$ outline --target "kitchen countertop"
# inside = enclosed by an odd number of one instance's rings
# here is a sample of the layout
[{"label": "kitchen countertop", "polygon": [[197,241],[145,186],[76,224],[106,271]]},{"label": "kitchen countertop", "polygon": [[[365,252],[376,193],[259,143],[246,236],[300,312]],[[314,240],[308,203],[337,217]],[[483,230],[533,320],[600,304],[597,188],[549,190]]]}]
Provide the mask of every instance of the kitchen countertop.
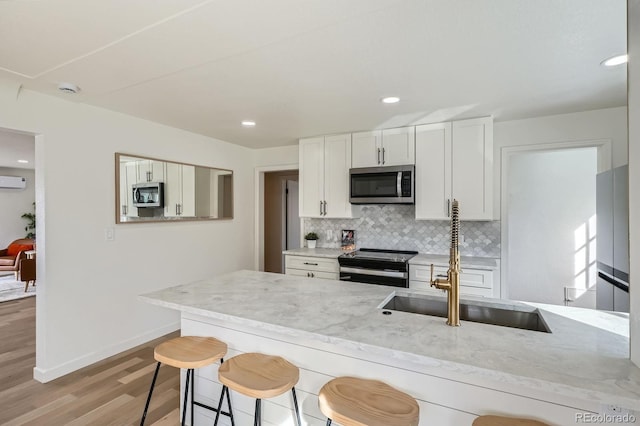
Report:
[{"label": "kitchen countertop", "polygon": [[282,253],[286,255],[307,256],[312,256],[326,258],[336,258],[342,254],[349,252],[350,251],[345,251],[340,248],[316,248],[312,249],[308,248],[299,248],[297,249],[286,250]]},{"label": "kitchen countertop", "polygon": [[[462,269],[468,267],[476,269],[497,270],[499,267],[497,258],[468,256],[460,256],[460,264]],[[427,254],[419,254],[409,260],[409,265],[421,265],[428,266],[432,264],[436,266],[443,266],[448,267],[449,263],[449,255]]]},{"label": "kitchen countertop", "polygon": [[544,333],[463,321],[462,327],[448,327],[442,318],[394,311],[392,315],[381,315],[380,305],[394,292],[425,294],[419,291],[358,283],[324,280],[319,287],[317,279],[243,270],[189,284],[169,288],[140,296],[142,300],[156,305],[302,339],[309,339],[388,357],[396,363],[409,362],[439,369],[442,373],[463,374],[467,377],[538,391],[552,392],[564,396],[617,405],[634,410],[640,410],[640,370],[629,361],[628,317],[623,314],[560,306],[524,303],[482,298],[484,302],[508,309],[515,306],[538,307],[553,333]]}]

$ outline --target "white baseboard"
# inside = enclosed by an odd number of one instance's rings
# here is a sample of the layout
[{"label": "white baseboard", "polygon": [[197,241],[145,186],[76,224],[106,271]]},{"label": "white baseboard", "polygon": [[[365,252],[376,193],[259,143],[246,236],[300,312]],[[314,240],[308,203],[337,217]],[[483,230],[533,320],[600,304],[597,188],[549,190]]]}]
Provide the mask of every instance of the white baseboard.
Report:
[{"label": "white baseboard", "polygon": [[180,329],[180,322],[178,321],[142,334],[110,346],[102,348],[98,351],[87,354],[59,365],[52,368],[44,369],[37,366],[33,368],[33,374],[34,380],[42,383],[46,383],[87,366],[142,344]]}]

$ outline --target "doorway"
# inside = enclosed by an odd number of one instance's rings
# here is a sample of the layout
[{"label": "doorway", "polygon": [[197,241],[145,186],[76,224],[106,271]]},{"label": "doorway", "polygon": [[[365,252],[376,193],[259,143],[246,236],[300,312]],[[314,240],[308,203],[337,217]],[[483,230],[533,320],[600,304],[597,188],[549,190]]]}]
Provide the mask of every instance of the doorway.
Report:
[{"label": "doorway", "polygon": [[610,141],[586,141],[566,144],[509,148],[502,152],[502,243],[503,275],[502,297],[514,300],[591,308],[596,309],[596,176],[599,171],[610,167]]},{"label": "doorway", "polygon": [[282,171],[268,172],[264,174],[264,272],[285,273],[283,250],[300,248],[300,221],[298,209],[298,170],[288,170]]}]

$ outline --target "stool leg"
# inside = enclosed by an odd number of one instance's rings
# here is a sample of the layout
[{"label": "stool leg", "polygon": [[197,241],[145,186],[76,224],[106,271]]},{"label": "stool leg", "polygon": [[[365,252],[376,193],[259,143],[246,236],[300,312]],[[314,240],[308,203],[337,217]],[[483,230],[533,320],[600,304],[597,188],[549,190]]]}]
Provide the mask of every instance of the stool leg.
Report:
[{"label": "stool leg", "polygon": [[195,380],[194,373],[194,369],[191,369],[191,426],[193,426],[195,422],[194,421],[194,403],[195,397],[194,386]]},{"label": "stool leg", "polygon": [[230,402],[230,396],[229,389],[228,387],[226,388],[227,402],[229,410],[229,415],[231,422],[232,426],[235,426],[234,420],[231,403]]},{"label": "stool leg", "polygon": [[182,412],[182,421],[180,425],[185,426],[186,415],[187,411],[187,405],[189,390],[190,380],[190,376],[191,370],[187,369],[186,381],[185,388],[185,393]]},{"label": "stool leg", "polygon": [[296,396],[295,387],[292,387],[292,393],[297,423],[298,426],[302,426],[301,419],[297,398]]},{"label": "stool leg", "polygon": [[256,399],[255,408],[254,422],[254,426],[261,426],[261,399]]},{"label": "stool leg", "polygon": [[230,394],[229,390],[227,386],[223,385],[222,391],[220,397],[218,405],[216,412],[216,416],[214,422],[214,426],[217,426],[219,417],[222,412],[222,405],[225,393],[226,393],[229,412],[229,416],[231,421],[232,426],[235,426],[234,418],[230,401]]},{"label": "stool leg", "polygon": [[144,424],[148,409],[152,395],[152,394],[158,374],[161,363],[157,361],[157,364],[149,392],[146,402],[143,414],[141,419],[140,426],[144,426]]},{"label": "stool leg", "polygon": [[331,426],[332,422],[333,421],[329,418],[328,417],[326,424],[326,426]]}]

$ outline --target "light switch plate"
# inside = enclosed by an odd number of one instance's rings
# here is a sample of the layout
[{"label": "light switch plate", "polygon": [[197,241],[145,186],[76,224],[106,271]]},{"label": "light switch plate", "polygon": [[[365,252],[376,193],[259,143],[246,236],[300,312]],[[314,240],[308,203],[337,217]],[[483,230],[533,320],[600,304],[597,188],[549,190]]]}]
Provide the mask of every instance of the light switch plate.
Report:
[{"label": "light switch plate", "polygon": [[106,227],[108,228],[105,228],[105,240],[109,241],[113,241],[115,238],[115,232],[114,228],[110,227]]}]

